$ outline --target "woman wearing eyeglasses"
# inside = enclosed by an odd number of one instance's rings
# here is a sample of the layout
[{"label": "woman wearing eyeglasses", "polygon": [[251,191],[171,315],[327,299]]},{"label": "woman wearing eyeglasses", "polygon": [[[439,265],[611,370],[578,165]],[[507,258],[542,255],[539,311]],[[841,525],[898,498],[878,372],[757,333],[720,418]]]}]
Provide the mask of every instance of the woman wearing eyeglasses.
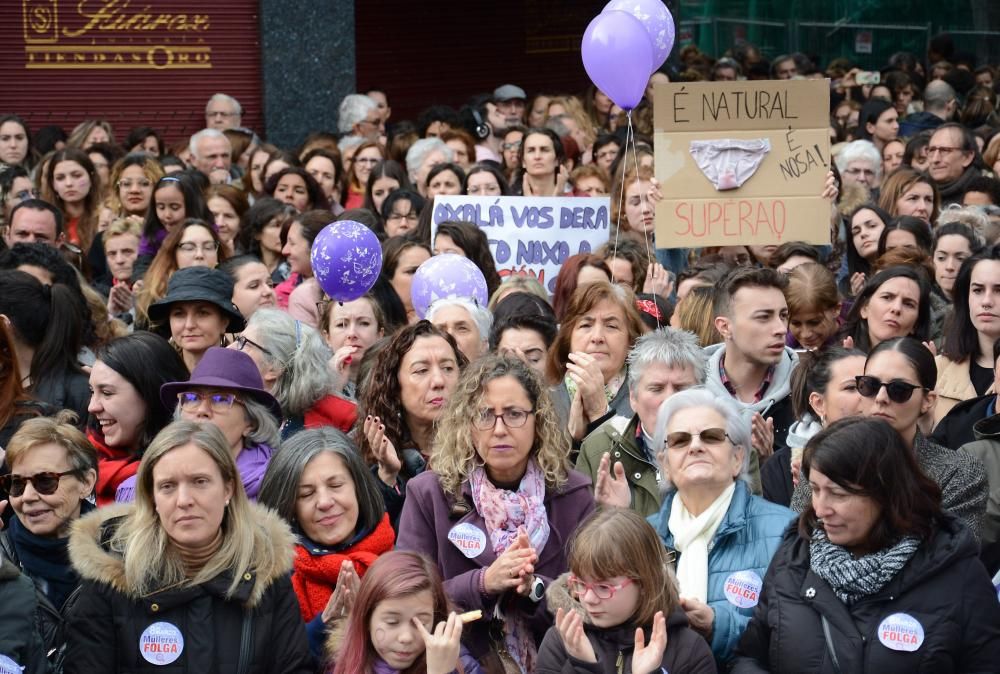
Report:
[{"label": "woman wearing eyeglasses", "polygon": [[803,462],[805,477],[812,485],[812,498],[796,529],[789,529],[764,580],[762,597],[739,645],[734,674],[793,674],[867,672],[886,674],[925,672],[994,672],[1000,655],[1000,613],[994,588],[978,556],[979,542],[941,502],[941,488],[927,477],[900,434],[880,419],[853,417],[836,422],[809,440]]},{"label": "woman wearing eyeglasses", "polygon": [[751,494],[748,484],[748,450],[751,446],[750,428],[729,398],[718,398],[702,387],[678,392],[663,402],[658,415],[653,446],[665,448],[657,455],[667,490],[660,511],[649,518],[664,544],[676,554],[681,604],[692,627],[708,640],[720,669],[727,664],[760,596],[761,580],[780,542],[782,533],[794,516],[790,510]]},{"label": "woman wearing eyeglasses", "polygon": [[463,610],[483,610],[484,619],[464,626],[463,641],[475,658],[496,663],[500,657],[526,671],[535,671],[536,646],[552,623],[544,598],[545,587],[568,568],[566,546],[575,527],[594,508],[589,479],[568,466],[570,442],[555,413],[545,385],[532,368],[515,358],[492,355],[477,360],[462,376],[440,422],[434,444],[433,470],[420,474],[407,484],[407,496],[400,522],[397,547],[427,554],[441,569],[447,594]]},{"label": "woman wearing eyeglasses", "polygon": [[160,394],[163,405],[169,408],[176,405],[175,419],[211,423],[222,431],[234,460],[247,496],[251,501],[256,500],[267,466],[279,443],[278,428],[282,415],[280,404],[264,387],[257,367],[248,355],[235,350],[213,347],[208,350],[188,380],[163,384]]},{"label": "woman wearing eyeglasses", "polygon": [[47,652],[56,651],[53,657],[62,658],[62,611],[67,599],[79,583],[79,577],[70,563],[67,546],[70,528],[79,517],[95,509],[88,498],[93,494],[97,478],[97,453],[82,432],[72,425],[73,415],[64,412],[54,417],[40,417],[25,421],[6,447],[6,458],[11,472],[0,477],[0,485],[7,494],[15,516],[0,534],[0,550],[2,556],[19,567],[34,583],[37,602],[37,621]]},{"label": "woman wearing eyeglasses", "polygon": [[294,319],[284,312],[272,309],[261,309],[253,314],[242,333],[229,348],[241,351],[251,358],[259,370],[263,385],[278,401],[284,414],[284,420],[281,426],[281,436],[286,439],[304,428],[331,426],[345,432],[350,431],[357,418],[356,403],[339,396],[338,382],[328,364],[333,355],[317,330]]},{"label": "woman wearing eyeglasses", "polygon": [[149,326],[151,306],[165,296],[168,283],[176,271],[190,267],[206,267],[212,269],[229,258],[228,253],[215,229],[205,221],[190,217],[172,229],[140,282],[137,282],[136,311],[140,326]]},{"label": "woman wearing eyeglasses", "polygon": [[[980,461],[967,454],[953,451],[937,444],[923,435],[918,426],[919,419],[932,409],[936,401],[937,368],[932,354],[917,338],[901,337],[884,341],[872,350],[865,363],[863,375],[856,377],[857,392],[864,398],[861,411],[864,416],[885,419],[900,435],[904,443],[915,455],[920,468],[942,489],[941,507],[961,518],[977,537],[986,506],[988,488],[985,469]],[[803,479],[796,489],[792,502],[797,511],[807,508],[810,497],[810,485]]]}]

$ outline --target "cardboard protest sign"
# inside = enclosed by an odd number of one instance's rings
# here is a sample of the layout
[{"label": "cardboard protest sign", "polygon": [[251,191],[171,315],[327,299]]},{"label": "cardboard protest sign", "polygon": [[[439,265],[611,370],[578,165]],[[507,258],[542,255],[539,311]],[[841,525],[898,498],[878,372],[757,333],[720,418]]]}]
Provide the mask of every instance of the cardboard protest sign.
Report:
[{"label": "cardboard protest sign", "polygon": [[571,255],[590,252],[607,241],[609,234],[610,202],[609,197],[504,197],[449,195],[437,195],[433,203],[432,226],[432,242],[439,223],[447,221],[460,221],[474,224],[485,231],[500,277],[519,274],[535,277],[551,294],[561,265]]},{"label": "cardboard protest sign", "polygon": [[658,248],[777,244],[795,240],[816,244],[829,244],[830,204],[821,196],[830,164],[829,137],[829,83],[825,80],[785,80],[657,84],[654,95],[655,173],[662,186],[664,200],[656,207],[656,242]]}]

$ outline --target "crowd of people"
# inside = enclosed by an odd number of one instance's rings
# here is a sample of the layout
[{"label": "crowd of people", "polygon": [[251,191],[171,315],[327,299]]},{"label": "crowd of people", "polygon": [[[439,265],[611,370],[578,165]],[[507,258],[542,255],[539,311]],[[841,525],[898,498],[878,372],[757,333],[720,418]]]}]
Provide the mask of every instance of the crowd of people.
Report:
[{"label": "crowd of people", "polygon": [[[339,102],[337,130],[314,130],[297,149],[276,147],[241,125],[241,103],[218,93],[205,106],[205,129],[169,145],[154,128],[114,129],[104,119],[34,130],[17,114],[0,115],[0,671],[46,672],[431,673],[988,672],[1000,663],[1000,369],[1000,69],[977,63],[944,34],[922,56],[898,52],[874,78],[840,58],[821,69],[803,53],[766,59],[749,44],[714,59],[692,47],[651,77],[646,99],[632,113],[636,143],[626,147],[625,115],[596,87],[580,95],[533,94],[507,83],[457,109],[432,104],[413,121],[394,119],[385,90],[351,94]],[[666,81],[764,79],[829,78],[831,89],[830,246],[801,243],[672,249],[656,242],[652,212],[663,195],[653,167],[653,85]],[[436,195],[613,196],[609,243],[566,259],[551,291],[529,275],[500,276],[486,234],[473,223],[430,219]],[[382,241],[382,272],[369,292],[354,301],[331,300],[314,274],[309,250],[324,228],[337,218],[363,223]],[[489,292],[488,305],[460,295],[437,299],[422,317],[410,289],[419,265],[443,252],[463,255],[480,267]]]}]

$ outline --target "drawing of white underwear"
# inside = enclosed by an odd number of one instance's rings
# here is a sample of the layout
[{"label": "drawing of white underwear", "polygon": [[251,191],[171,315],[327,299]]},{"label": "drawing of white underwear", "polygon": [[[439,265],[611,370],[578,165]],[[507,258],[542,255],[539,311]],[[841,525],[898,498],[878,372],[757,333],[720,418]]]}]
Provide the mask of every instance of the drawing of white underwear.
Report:
[{"label": "drawing of white underwear", "polygon": [[743,185],[755,172],[770,149],[770,142],[767,138],[750,140],[726,139],[690,141],[690,153],[703,174],[719,191],[735,189]]}]

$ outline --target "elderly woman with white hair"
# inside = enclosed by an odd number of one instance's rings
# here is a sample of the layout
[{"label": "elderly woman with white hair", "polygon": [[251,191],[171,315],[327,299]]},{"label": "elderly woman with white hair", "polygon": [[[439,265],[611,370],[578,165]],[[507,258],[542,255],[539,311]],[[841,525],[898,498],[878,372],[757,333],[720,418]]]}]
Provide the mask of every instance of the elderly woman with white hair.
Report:
[{"label": "elderly woman with white hair", "polygon": [[879,187],[882,176],[882,163],[881,154],[872,142],[867,140],[857,140],[849,143],[839,152],[835,158],[836,164],[841,176],[844,186],[857,185],[866,188],[869,192]]},{"label": "elderly woman with white hair", "polygon": [[796,516],[788,509],[751,494],[747,481],[751,431],[734,402],[699,387],[675,393],[661,405],[652,446],[662,448],[657,455],[667,490],[660,511],[649,518],[666,546],[676,554],[681,603],[693,628],[708,638],[720,669],[724,669],[759,600],[763,576],[781,542],[783,532]]},{"label": "elderly woman with white hair", "polygon": [[411,182],[422,196],[427,196],[427,178],[430,171],[433,167],[453,160],[453,150],[438,138],[425,138],[416,141],[410,147],[406,155],[406,166],[409,178]]},{"label": "elderly woman with white hair", "polygon": [[247,354],[258,367],[266,389],[272,393],[278,401],[284,414],[281,436],[286,439],[302,428],[314,428],[328,426],[347,432],[353,427],[357,414],[355,403],[337,395],[339,379],[329,367],[333,354],[318,331],[281,311],[272,309],[258,309],[251,317],[242,333],[229,348],[240,350]]},{"label": "elderly woman with white hair", "polygon": [[434,301],[430,306],[426,317],[432,324],[451,335],[455,340],[459,348],[469,361],[473,361],[489,350],[489,337],[492,326],[493,316],[486,308],[478,306],[477,303],[467,298],[450,297]]}]

